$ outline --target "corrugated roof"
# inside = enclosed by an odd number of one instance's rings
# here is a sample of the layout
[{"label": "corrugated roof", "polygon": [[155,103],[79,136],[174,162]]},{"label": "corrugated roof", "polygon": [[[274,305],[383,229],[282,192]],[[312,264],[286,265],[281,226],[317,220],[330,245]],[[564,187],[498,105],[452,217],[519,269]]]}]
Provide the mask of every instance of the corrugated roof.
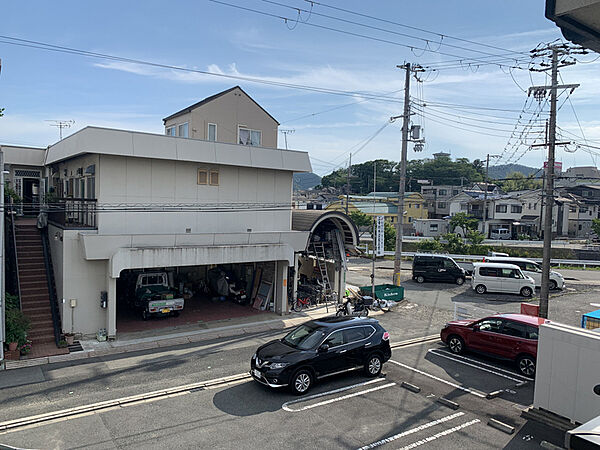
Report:
[{"label": "corrugated roof", "polygon": [[364,213],[371,214],[397,214],[397,205],[392,203],[376,202],[361,202],[357,203],[352,204],[360,211]]}]

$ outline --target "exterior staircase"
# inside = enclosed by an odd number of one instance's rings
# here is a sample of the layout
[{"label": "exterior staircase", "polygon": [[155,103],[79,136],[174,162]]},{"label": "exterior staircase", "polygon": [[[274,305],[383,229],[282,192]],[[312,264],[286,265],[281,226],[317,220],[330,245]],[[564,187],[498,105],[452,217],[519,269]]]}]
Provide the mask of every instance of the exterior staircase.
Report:
[{"label": "exterior staircase", "polygon": [[42,237],[35,224],[18,220],[15,224],[15,233],[22,312],[31,320],[31,328],[28,333],[28,337],[34,345],[55,343],[54,329],[43,250]]}]

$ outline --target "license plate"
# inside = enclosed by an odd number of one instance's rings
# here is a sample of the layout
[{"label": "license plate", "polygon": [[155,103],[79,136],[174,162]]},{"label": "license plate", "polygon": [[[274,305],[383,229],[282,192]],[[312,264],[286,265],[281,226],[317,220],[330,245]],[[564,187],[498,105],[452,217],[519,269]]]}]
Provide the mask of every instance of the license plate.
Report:
[{"label": "license plate", "polygon": [[255,369],[253,369],[253,373],[255,377],[260,378],[261,378],[261,372]]},{"label": "license plate", "polygon": [[242,299],[246,299],[246,295],[241,295],[240,298]]},{"label": "license plate", "polygon": [[163,308],[161,311],[161,312],[167,314],[165,313],[170,313],[170,309],[168,308]]}]

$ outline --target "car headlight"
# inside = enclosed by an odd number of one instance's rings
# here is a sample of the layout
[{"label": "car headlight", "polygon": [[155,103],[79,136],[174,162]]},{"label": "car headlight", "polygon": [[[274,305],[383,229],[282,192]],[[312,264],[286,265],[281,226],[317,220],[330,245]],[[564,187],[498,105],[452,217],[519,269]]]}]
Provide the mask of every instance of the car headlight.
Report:
[{"label": "car headlight", "polygon": [[269,366],[270,369],[281,369],[287,366],[289,364],[287,363],[271,363]]}]

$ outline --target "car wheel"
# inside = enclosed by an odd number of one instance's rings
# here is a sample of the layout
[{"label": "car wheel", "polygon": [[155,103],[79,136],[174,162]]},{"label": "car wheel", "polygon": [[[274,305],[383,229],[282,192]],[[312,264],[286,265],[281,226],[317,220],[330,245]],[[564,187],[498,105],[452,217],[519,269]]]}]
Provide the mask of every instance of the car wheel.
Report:
[{"label": "car wheel", "polygon": [[528,287],[523,287],[520,292],[523,297],[531,297],[532,293],[532,289]]},{"label": "car wheel", "polygon": [[457,277],[455,281],[457,285],[461,286],[462,285],[464,284],[465,280],[465,278],[463,277]]},{"label": "car wheel", "polygon": [[311,388],[313,381],[311,373],[307,370],[300,370],[294,374],[291,380],[290,387],[292,391],[295,395],[302,395],[306,393]]},{"label": "car wheel", "polygon": [[487,290],[486,286],[481,284],[476,286],[475,291],[479,294],[485,294]]},{"label": "car wheel", "polygon": [[536,361],[532,356],[528,355],[523,355],[518,358],[517,362],[518,370],[522,375],[529,377],[534,377],[536,368]]},{"label": "car wheel", "polygon": [[556,290],[558,286],[556,281],[554,280],[550,280],[549,283],[549,289],[552,290]]},{"label": "car wheel", "polygon": [[418,276],[415,278],[416,282],[421,284],[425,282],[425,278],[422,276]]},{"label": "car wheel", "polygon": [[448,342],[447,344],[450,351],[455,354],[462,354],[464,351],[465,347],[463,339],[458,336],[454,335],[449,337]]},{"label": "car wheel", "polygon": [[150,315],[146,310],[143,310],[142,313],[142,319],[145,321],[149,319]]},{"label": "car wheel", "polygon": [[381,356],[377,354],[371,354],[368,358],[364,368],[366,375],[370,377],[375,377],[380,374],[382,369],[383,363]]}]

